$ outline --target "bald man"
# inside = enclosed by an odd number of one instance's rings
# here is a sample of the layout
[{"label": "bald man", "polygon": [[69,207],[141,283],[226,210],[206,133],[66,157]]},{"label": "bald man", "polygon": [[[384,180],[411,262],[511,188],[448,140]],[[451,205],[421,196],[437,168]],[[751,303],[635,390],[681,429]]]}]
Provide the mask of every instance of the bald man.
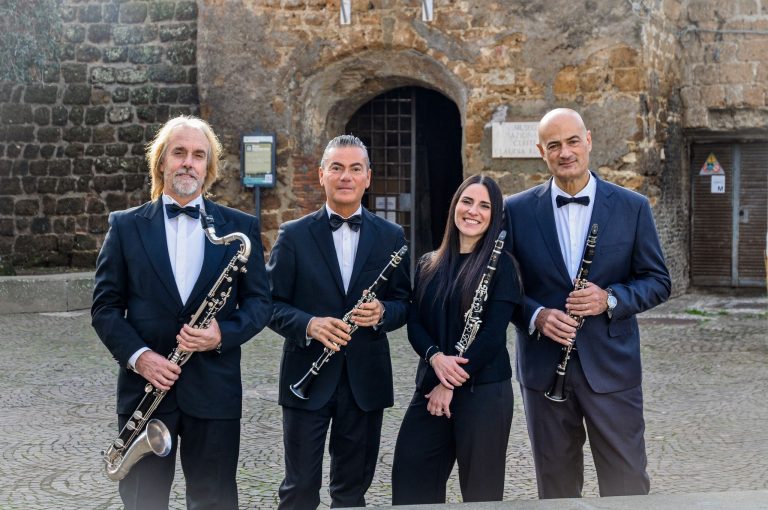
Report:
[{"label": "bald man", "polygon": [[[667,300],[672,287],[647,198],[601,179],[588,169],[593,137],[578,112],[560,107],[547,113],[539,122],[537,146],[552,176],[546,183],[507,198],[504,204],[511,240],[506,244],[519,262],[527,303],[513,319],[518,332],[517,369],[532,447],[540,498],[581,497],[583,483],[583,446],[588,434],[596,468],[601,496],[648,494],[650,486],[645,448],[640,344],[636,315]],[[593,224],[598,226],[597,242],[586,288],[574,291],[574,282],[582,262],[587,234]],[[544,395],[551,387],[565,346],[573,345],[565,376],[565,401],[552,401]],[[581,329],[575,317],[584,319]]]}]

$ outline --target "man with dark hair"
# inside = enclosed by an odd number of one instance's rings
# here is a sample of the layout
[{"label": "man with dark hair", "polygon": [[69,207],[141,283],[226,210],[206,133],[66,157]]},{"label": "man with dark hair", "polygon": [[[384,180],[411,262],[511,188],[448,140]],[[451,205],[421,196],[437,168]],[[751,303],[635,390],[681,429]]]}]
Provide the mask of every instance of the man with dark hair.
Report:
[{"label": "man with dark hair", "polygon": [[[272,312],[258,224],[254,216],[218,205],[202,197],[217,175],[221,145],[209,125],[200,119],[183,116],[169,120],[159,131],[147,152],[152,182],[151,201],[135,208],[110,214],[110,227],[97,261],[92,316],[93,328],[118,363],[117,406],[119,430],[128,422],[145,393],[146,383],[168,392],[152,415],[166,425],[172,439],[172,450],[166,458],[153,455],[140,459],[120,483],[119,491],[126,509],[167,509],[175,469],[178,440],[189,508],[238,509],[236,474],[238,464],[242,394],[240,371],[240,345],[252,338],[267,324]],[[237,231],[248,236],[253,247],[244,272],[234,273],[229,299],[206,328],[192,328],[188,322],[239,249],[238,241],[228,246],[207,242],[199,218],[202,213],[212,218],[218,237]],[[177,347],[193,354],[183,368],[166,358]]]},{"label": "man with dark hair", "polygon": [[[318,170],[319,182],[325,191],[326,203],[316,212],[282,225],[266,266],[275,306],[270,328],[285,337],[280,375],[279,402],[283,410],[283,431],[285,454],[285,477],[279,489],[280,509],[314,509],[319,506],[324,444],[330,426],[330,494],[333,507],[365,506],[365,494],[371,483],[377,461],[384,407],[393,406],[392,370],[386,333],[405,324],[410,293],[409,270],[405,259],[396,269],[387,283],[378,291],[376,299],[355,309],[351,319],[360,328],[350,337],[349,326],[341,319],[356,303],[390,261],[390,254],[406,244],[402,227],[376,216],[362,207],[362,198],[372,179],[366,146],[355,136],[343,135],[328,142]],[[306,400],[300,399],[288,388],[301,379],[325,347],[336,352],[322,367],[311,386]]]},{"label": "man with dark hair", "polygon": [[[588,433],[602,496],[648,494],[649,480],[646,470],[640,349],[636,314],[662,303],[670,294],[671,284],[647,198],[605,181],[588,170],[592,139],[579,113],[563,108],[548,112],[539,122],[539,150],[553,177],[548,182],[507,198],[505,208],[511,238],[507,245],[517,259],[525,288],[525,305],[513,319],[518,331],[517,368],[532,447],[540,498],[580,497],[583,484],[583,446]],[[595,223],[598,227],[597,242],[585,289],[574,290],[574,281],[582,261],[587,233]],[[573,344],[565,375],[565,401],[554,401],[547,398],[563,348]],[[584,320],[580,330],[576,318]]]}]

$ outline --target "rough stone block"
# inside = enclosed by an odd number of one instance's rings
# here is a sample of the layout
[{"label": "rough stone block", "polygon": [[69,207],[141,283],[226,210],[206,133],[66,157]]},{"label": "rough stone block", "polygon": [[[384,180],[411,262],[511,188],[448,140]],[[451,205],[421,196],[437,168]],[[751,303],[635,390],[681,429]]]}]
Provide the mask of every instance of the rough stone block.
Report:
[{"label": "rough stone block", "polygon": [[14,198],[10,196],[0,196],[0,215],[12,215],[14,207]]},{"label": "rough stone block", "polygon": [[12,176],[25,176],[29,174],[29,162],[25,160],[17,160],[13,162],[12,171]]},{"label": "rough stone block", "polygon": [[[83,175],[77,178],[76,187],[76,192],[81,193],[91,193],[92,191],[91,182],[93,177],[90,175]],[[83,221],[85,220],[79,217],[78,221]]]},{"label": "rough stone block", "polygon": [[66,44],[62,43],[59,49],[60,52],[59,59],[62,62],[70,61],[75,60],[76,46],[73,44]]},{"label": "rough stone block", "polygon": [[50,177],[42,177],[38,179],[37,186],[38,193],[55,193],[58,179]]},{"label": "rough stone block", "polygon": [[123,176],[117,175],[97,175],[93,177],[93,189],[98,192],[109,191],[123,191],[124,187]]},{"label": "rough stone block", "polygon": [[58,87],[54,85],[44,85],[32,84],[25,89],[24,100],[27,103],[31,103],[52,104],[56,102],[57,97]]},{"label": "rough stone block", "polygon": [[142,45],[141,46],[130,47],[128,54],[128,61],[134,64],[154,64],[159,63],[162,59],[162,46]]},{"label": "rough stone block", "polygon": [[128,145],[124,143],[112,143],[114,144],[109,144],[105,146],[105,152],[107,156],[111,156],[118,157],[124,156],[128,151]]},{"label": "rough stone block", "polygon": [[118,25],[113,28],[113,34],[112,32],[113,42],[117,45],[123,45],[142,44],[150,42],[157,38],[157,27],[153,25],[134,25],[122,26]]},{"label": "rough stone block", "polygon": [[97,44],[106,43],[110,41],[111,35],[111,24],[93,24],[88,27],[87,34],[87,40],[92,43]]},{"label": "rough stone block", "polygon": [[181,21],[186,21],[195,20],[197,17],[197,7],[196,2],[192,1],[181,1],[177,2],[175,16],[176,20]]},{"label": "rough stone block", "polygon": [[106,212],[104,204],[100,199],[96,198],[88,198],[86,206],[86,213],[91,214],[98,214]]},{"label": "rough stone block", "polygon": [[144,135],[144,130],[143,126],[139,125],[132,125],[128,126],[122,126],[118,128],[118,140],[121,141],[131,143],[138,143],[143,141]]},{"label": "rough stone block", "polygon": [[25,124],[33,121],[32,107],[30,105],[20,104],[14,104],[4,104],[0,105],[0,118],[3,124]]},{"label": "rough stone block", "polygon": [[119,106],[115,107],[111,107],[108,109],[107,118],[109,122],[114,124],[129,121],[132,119],[132,108],[128,106]]},{"label": "rough stone block", "polygon": [[85,111],[85,123],[90,125],[103,123],[105,120],[105,116],[106,108],[103,106],[97,106],[93,107],[87,107]]},{"label": "rough stone block", "polygon": [[70,142],[90,142],[92,132],[91,128],[80,126],[75,126],[73,127],[64,128],[62,135],[62,140]]},{"label": "rough stone block", "polygon": [[144,85],[144,86],[136,88],[130,91],[130,102],[135,105],[155,103],[157,99],[157,88],[152,85]]},{"label": "rough stone block", "polygon": [[38,128],[37,137],[39,142],[46,143],[58,143],[61,139],[61,132],[60,128],[54,127],[42,127]]},{"label": "rough stone block", "polygon": [[22,191],[20,178],[16,177],[4,177],[0,179],[0,189],[4,194],[13,195],[19,195]]},{"label": "rough stone block", "polygon": [[151,106],[138,106],[136,109],[137,120],[144,122],[154,122],[156,117],[155,107]]},{"label": "rough stone block", "polygon": [[[9,158],[17,158],[21,153],[23,145],[16,143],[12,143],[7,145],[6,152],[6,156]],[[9,166],[13,162],[8,162]]]},{"label": "rough stone block", "polygon": [[69,143],[65,148],[64,153],[67,158],[75,159],[83,156],[85,146],[81,143]]},{"label": "rough stone block", "polygon": [[96,4],[94,5],[87,5],[79,7],[78,12],[78,20],[82,23],[97,23],[102,21],[101,5]]},{"label": "rough stone block", "polygon": [[69,122],[73,124],[78,126],[82,124],[84,119],[84,114],[85,110],[83,106],[77,105],[71,107],[69,113]]},{"label": "rough stone block", "polygon": [[81,43],[85,41],[86,31],[84,27],[76,25],[70,25],[65,27],[62,33],[62,37],[64,41],[71,43]]},{"label": "rough stone block", "polygon": [[108,228],[108,215],[92,215],[88,217],[88,232],[95,234],[103,234],[107,232]]},{"label": "rough stone block", "polygon": [[556,96],[566,96],[578,93],[578,86],[577,69],[572,66],[566,66],[558,72],[553,83],[553,91]]},{"label": "rough stone block", "polygon": [[49,162],[48,167],[48,172],[49,176],[55,176],[60,177],[67,176],[71,174],[71,160],[67,159],[58,159]]},{"label": "rough stone block", "polygon": [[46,158],[51,158],[56,150],[56,146],[52,145],[43,145],[41,148],[41,157]]},{"label": "rough stone block", "polygon": [[82,214],[85,210],[85,199],[82,197],[67,197],[65,198],[61,198],[57,200],[56,210],[56,214],[65,215],[73,215]]},{"label": "rough stone block", "polygon": [[[7,218],[3,218],[5,219],[0,219],[0,236],[14,236],[15,232],[14,222],[13,219]],[[4,199],[0,199],[1,202]]]},{"label": "rough stone block", "polygon": [[60,77],[60,64],[53,62],[52,63],[48,63],[43,66],[43,81],[47,83],[54,83],[59,81]]},{"label": "rough stone block", "polygon": [[63,104],[90,104],[91,87],[87,85],[68,85],[65,90],[63,100]]},{"label": "rough stone block", "polygon": [[143,189],[148,185],[148,176],[145,174],[137,174],[133,175],[125,175],[125,192],[141,191]]},{"label": "rough stone block", "polygon": [[147,16],[147,7],[146,3],[132,2],[127,3],[120,4],[119,15],[119,19],[120,23],[132,24],[143,23]]},{"label": "rough stone block", "polygon": [[110,63],[125,62],[127,59],[128,51],[128,47],[109,47],[111,48],[106,48],[102,51],[103,61],[106,63]]},{"label": "rough stone block", "polygon": [[96,137],[96,133],[98,128],[94,128],[94,133],[93,140],[94,144],[88,146],[86,149],[85,155],[91,157],[100,156],[104,154],[104,147],[99,143],[103,143],[97,141]]},{"label": "rough stone block", "polygon": [[51,123],[51,112],[50,108],[45,106],[40,106],[42,107],[35,108],[33,112],[33,121],[36,125],[41,126],[45,126]]},{"label": "rough stone block", "polygon": [[115,80],[115,69],[112,67],[93,67],[91,70],[91,75],[90,79],[91,83],[103,84],[108,83],[113,83]]},{"label": "rough stone block", "polygon": [[66,125],[68,117],[68,111],[66,107],[57,105],[57,106],[52,107],[51,111],[52,115],[51,121],[53,125],[60,126]]},{"label": "rough stone block", "polygon": [[614,84],[621,92],[637,92],[645,90],[645,81],[644,70],[640,68],[622,68],[614,70]]},{"label": "rough stone block", "polygon": [[129,89],[126,87],[118,87],[113,90],[112,96],[112,100],[116,103],[120,103],[128,101],[129,97]]},{"label": "rough stone block", "polygon": [[148,12],[151,22],[165,21],[173,19],[175,8],[175,3],[170,1],[152,1],[149,6]]},{"label": "rough stone block", "polygon": [[116,70],[116,82],[124,84],[135,84],[147,82],[147,74],[146,70],[138,68],[121,68]]},{"label": "rough stone block", "polygon": [[184,42],[172,43],[166,52],[168,60],[173,64],[182,65],[194,65],[196,62],[196,44],[194,40],[190,42]]},{"label": "rough stone block", "polygon": [[[24,147],[23,156],[24,160],[31,160],[37,158],[39,154],[40,150],[40,146],[35,144],[28,144]],[[29,161],[24,161],[27,162]]]},{"label": "rough stone block", "polygon": [[61,21],[66,22],[71,22],[77,20],[77,11],[75,6],[65,5],[61,5],[59,8],[59,16],[61,17]]},{"label": "rough stone block", "polygon": [[102,158],[97,158],[94,165],[95,172],[98,174],[112,174],[116,173],[119,169],[119,164],[117,159],[110,157],[104,157]]},{"label": "rough stone block", "polygon": [[82,44],[78,47],[76,51],[76,60],[80,62],[98,62],[101,58],[101,49],[95,46]]},{"label": "rough stone block", "polygon": [[31,223],[30,230],[32,234],[47,234],[52,232],[51,223],[49,218],[45,217],[41,217],[37,218],[33,218]]},{"label": "rough stone block", "polygon": [[176,24],[166,24],[159,27],[159,37],[161,42],[176,41],[185,41],[193,39],[194,29],[189,24],[181,23]]},{"label": "rough stone block", "polygon": [[87,79],[87,65],[85,64],[71,63],[61,64],[61,73],[66,83],[84,83]]},{"label": "rough stone block", "polygon": [[110,3],[103,6],[103,21],[106,23],[117,23],[119,16],[119,5]]},{"label": "rough stone block", "polygon": [[30,125],[20,126],[11,125],[6,128],[6,140],[12,142],[31,142],[35,140],[34,131],[35,127]]},{"label": "rough stone block", "polygon": [[21,199],[16,201],[14,208],[14,214],[18,216],[33,216],[37,214],[40,208],[40,205],[37,199]]},{"label": "rough stone block", "polygon": [[74,191],[76,187],[76,180],[78,179],[72,178],[61,178],[57,184],[56,193],[60,195],[70,192]]},{"label": "rough stone block", "polygon": [[93,143],[108,143],[114,141],[114,128],[111,126],[96,126],[93,130]]},{"label": "rough stone block", "polygon": [[149,79],[153,82],[178,83],[185,83],[187,78],[186,70],[182,67],[178,66],[163,64],[159,64],[157,65],[153,65],[149,67],[148,74]]},{"label": "rough stone block", "polygon": [[91,173],[93,165],[93,160],[88,158],[83,159],[78,159],[74,161],[73,166],[73,175],[87,175]]},{"label": "rough stone block", "polygon": [[128,205],[127,204],[127,195],[124,193],[107,193],[105,198],[105,202],[108,210],[113,211],[126,209]]},{"label": "rough stone block", "polygon": [[29,172],[31,176],[43,176],[47,175],[48,161],[43,160],[34,161],[30,162],[30,167]]},{"label": "rough stone block", "polygon": [[178,96],[178,89],[170,87],[163,87],[158,89],[158,103],[173,103],[177,102]]},{"label": "rough stone block", "polygon": [[25,194],[37,194],[37,178],[33,176],[26,176],[22,178],[22,186]]}]

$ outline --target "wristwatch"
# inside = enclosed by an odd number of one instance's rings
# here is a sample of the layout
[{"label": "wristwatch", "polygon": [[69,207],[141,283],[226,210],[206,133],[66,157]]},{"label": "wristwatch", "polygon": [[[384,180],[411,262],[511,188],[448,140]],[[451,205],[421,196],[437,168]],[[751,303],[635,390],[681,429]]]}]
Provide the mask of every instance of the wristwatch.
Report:
[{"label": "wristwatch", "polygon": [[606,313],[609,319],[611,319],[615,308],[617,305],[617,299],[614,294],[612,289],[610,287],[606,289],[607,294],[607,306]]}]

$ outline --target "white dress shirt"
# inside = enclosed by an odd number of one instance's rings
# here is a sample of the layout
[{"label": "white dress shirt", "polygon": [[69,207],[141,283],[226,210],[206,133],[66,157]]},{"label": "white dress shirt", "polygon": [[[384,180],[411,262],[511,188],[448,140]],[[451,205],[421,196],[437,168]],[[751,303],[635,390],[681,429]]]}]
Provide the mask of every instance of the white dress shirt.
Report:
[{"label": "white dress shirt", "polygon": [[[332,232],[335,250],[342,278],[345,293],[347,293],[351,277],[360,236],[360,231],[355,231],[350,228],[349,224],[345,222],[337,230]],[[337,214],[326,202],[326,209],[329,219],[331,214]],[[350,217],[362,213],[362,207],[359,207]]]},{"label": "white dress shirt", "polygon": [[[596,192],[596,182],[590,171],[588,184],[573,197],[580,197],[587,196],[590,200],[587,206],[576,203],[566,204],[561,207],[557,207],[556,196],[572,197],[568,193],[559,188],[552,178],[551,193],[551,205],[553,209],[555,222],[560,250],[571,280],[575,280],[582,260],[594,204]],[[529,333],[533,334],[535,330],[535,319],[544,307],[539,307],[533,314],[529,324]]]},{"label": "white dress shirt", "polygon": [[[167,248],[173,274],[182,303],[186,303],[199,276],[202,268],[204,258],[205,236],[199,219],[194,219],[183,213],[170,220],[165,210],[165,205],[170,204],[180,205],[168,195],[162,194],[162,211],[164,222]],[[134,353],[128,361],[129,368],[134,369],[135,363],[141,354],[151,349],[144,347]],[[194,207],[199,205],[201,215],[204,211],[204,203],[201,196],[199,196],[186,205]]]}]

